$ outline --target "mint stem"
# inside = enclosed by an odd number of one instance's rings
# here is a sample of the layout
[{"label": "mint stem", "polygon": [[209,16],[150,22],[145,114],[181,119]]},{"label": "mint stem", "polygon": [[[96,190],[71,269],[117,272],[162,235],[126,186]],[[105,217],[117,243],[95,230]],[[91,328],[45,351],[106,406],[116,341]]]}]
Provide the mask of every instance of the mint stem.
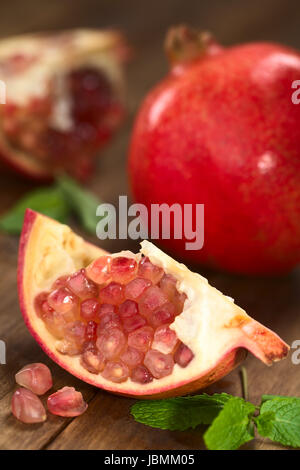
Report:
[{"label": "mint stem", "polygon": [[242,388],[243,399],[244,398],[247,402],[249,397],[248,388],[248,376],[246,368],[243,366],[242,365],[240,372],[241,376]]}]

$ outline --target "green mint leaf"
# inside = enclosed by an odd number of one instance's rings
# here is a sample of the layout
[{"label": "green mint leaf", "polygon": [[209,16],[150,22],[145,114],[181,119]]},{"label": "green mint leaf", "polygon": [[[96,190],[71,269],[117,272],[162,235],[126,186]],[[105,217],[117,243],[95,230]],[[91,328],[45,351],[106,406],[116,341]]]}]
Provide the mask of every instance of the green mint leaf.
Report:
[{"label": "green mint leaf", "polygon": [[269,400],[271,400],[277,398],[300,398],[298,397],[293,397],[295,396],[289,397],[281,395],[276,395],[264,394],[263,396],[262,394],[261,401],[261,405],[265,402]]},{"label": "green mint leaf", "polygon": [[300,398],[284,397],[276,397],[266,401],[261,405],[260,414],[255,420],[259,434],[264,437],[267,437],[272,440],[280,443],[286,446],[296,447],[300,447]]},{"label": "green mint leaf", "polygon": [[96,234],[96,226],[98,221],[96,216],[96,212],[97,206],[102,203],[95,195],[88,191],[84,189],[77,183],[68,176],[63,175],[58,178],[57,181],[58,188],[63,192],[65,198],[68,202],[73,211],[78,217],[84,229],[88,232],[94,235]]},{"label": "green mint leaf", "polygon": [[26,208],[30,208],[43,214],[55,219],[60,222],[64,223],[67,218],[69,210],[62,193],[60,189],[55,187],[48,187],[35,190],[26,195],[11,209],[0,218],[0,229],[11,234],[19,234],[21,231],[23,223],[24,215]]},{"label": "green mint leaf", "polygon": [[151,401],[146,400],[135,403],[131,408],[131,412],[135,420],[139,422],[155,428],[174,430],[185,430],[189,428],[194,428],[200,424],[210,424],[223,408],[224,405],[232,396],[225,393],[219,394],[209,395],[205,394],[187,397],[182,397]]},{"label": "green mint leaf", "polygon": [[255,410],[255,406],[249,402],[245,402],[242,398],[236,397],[232,397],[224,406],[223,410],[220,412],[204,435],[204,440],[208,449],[213,450],[234,450],[239,448],[243,444],[253,439],[254,437],[254,432],[251,420]]}]

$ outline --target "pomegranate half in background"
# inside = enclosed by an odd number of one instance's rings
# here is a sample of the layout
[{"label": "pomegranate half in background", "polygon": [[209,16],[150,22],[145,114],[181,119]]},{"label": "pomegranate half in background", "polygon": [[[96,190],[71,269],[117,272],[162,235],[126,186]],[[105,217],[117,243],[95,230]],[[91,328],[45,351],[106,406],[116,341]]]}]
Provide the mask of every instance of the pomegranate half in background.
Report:
[{"label": "pomegranate half in background", "polygon": [[124,114],[124,83],[122,66],[127,54],[124,38],[117,31],[85,30],[75,30],[57,33],[28,35],[0,40],[0,78],[6,86],[6,104],[0,106],[0,158],[23,174],[41,180],[50,178],[58,172],[66,171],[81,181],[87,179],[93,170],[95,157],[98,151],[109,141],[122,121]]}]

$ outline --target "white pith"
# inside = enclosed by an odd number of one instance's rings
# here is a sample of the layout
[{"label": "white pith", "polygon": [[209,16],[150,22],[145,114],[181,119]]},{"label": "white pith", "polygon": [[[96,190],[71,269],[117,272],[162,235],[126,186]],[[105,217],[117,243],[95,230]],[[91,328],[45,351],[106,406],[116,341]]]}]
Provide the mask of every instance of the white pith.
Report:
[{"label": "white pith", "polygon": [[[121,255],[140,259],[141,253],[149,257],[151,262],[162,267],[167,274],[172,274],[177,280],[177,289],[187,295],[183,311],[175,320],[171,326],[181,341],[190,347],[195,356],[188,366],[183,369],[175,363],[172,375],[159,379],[154,379],[152,383],[140,385],[133,382],[129,379],[120,384],[114,383],[98,375],[92,374],[81,366],[80,357],[63,355],[56,350],[57,342],[47,329],[44,323],[37,315],[33,306],[34,299],[38,293],[49,289],[55,280],[60,276],[72,273],[85,266],[100,256],[107,254],[101,249],[88,243],[72,232],[70,228],[37,213],[35,220],[26,236],[28,240],[24,239],[25,246],[22,271],[19,275],[22,308],[26,323],[35,338],[52,358],[65,369],[86,381],[111,391],[135,395],[153,395],[161,390],[170,390],[177,386],[191,382],[208,373],[212,370],[233,350],[240,347],[246,347],[265,362],[269,363],[264,356],[264,351],[256,345],[256,341],[246,336],[258,323],[254,321],[228,297],[209,285],[205,278],[187,269],[184,265],[177,262],[149,242],[143,240],[141,252],[136,255],[126,250],[111,256]],[[268,332],[280,346],[285,344],[276,335],[260,325],[263,330]]]}]

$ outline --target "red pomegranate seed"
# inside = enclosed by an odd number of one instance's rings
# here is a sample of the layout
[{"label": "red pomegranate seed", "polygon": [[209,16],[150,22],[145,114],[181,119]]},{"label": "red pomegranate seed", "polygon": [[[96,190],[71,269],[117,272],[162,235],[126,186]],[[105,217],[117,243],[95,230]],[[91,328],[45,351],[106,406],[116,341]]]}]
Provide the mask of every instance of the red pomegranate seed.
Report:
[{"label": "red pomegranate seed", "polygon": [[103,303],[103,304],[100,305],[99,315],[99,319],[102,315],[109,313],[117,313],[117,307],[115,305]]},{"label": "red pomegranate seed", "polygon": [[83,268],[78,271],[70,276],[67,280],[67,287],[76,295],[82,299],[92,298],[93,297],[97,297],[98,293],[98,288],[95,283],[87,278],[86,274],[86,270]]},{"label": "red pomegranate seed", "polygon": [[76,356],[81,353],[83,349],[83,345],[81,346],[74,342],[63,339],[55,344],[55,347],[57,351],[64,355],[72,356]]},{"label": "red pomegranate seed", "polygon": [[150,372],[145,366],[140,365],[138,366],[132,370],[131,375],[131,380],[136,383],[144,384],[149,383],[153,381],[153,376]]},{"label": "red pomegranate seed", "polygon": [[71,291],[66,288],[62,287],[51,292],[48,297],[47,301],[51,308],[53,308],[56,312],[61,313],[65,313],[70,311],[78,306],[78,299]]},{"label": "red pomegranate seed", "polygon": [[134,279],[126,285],[125,290],[125,297],[131,300],[137,300],[143,293],[146,289],[152,285],[151,281],[147,279],[141,278],[137,277],[139,278]]},{"label": "red pomegranate seed", "polygon": [[47,300],[49,293],[47,292],[42,292],[36,296],[34,302],[34,307],[36,312],[39,317],[42,317],[44,312],[42,306],[43,308],[43,305]]},{"label": "red pomegranate seed", "polygon": [[184,344],[182,342],[177,349],[174,355],[174,360],[179,366],[184,368],[185,367],[190,363],[194,356],[194,355],[190,348]]},{"label": "red pomegranate seed", "polygon": [[81,359],[81,365],[90,372],[94,374],[97,374],[103,370],[105,366],[105,358],[99,351],[87,350],[82,354]]},{"label": "red pomegranate seed", "polygon": [[175,348],[177,344],[178,340],[176,333],[167,326],[169,325],[162,325],[155,330],[152,346],[152,348],[161,352],[165,354],[168,354],[172,352]]},{"label": "red pomegranate seed", "polygon": [[173,358],[171,354],[164,354],[158,351],[150,349],[146,354],[144,361],[145,366],[149,369],[153,376],[158,379],[167,376],[171,374],[174,366]]},{"label": "red pomegranate seed", "polygon": [[47,403],[48,409],[52,414],[65,417],[73,417],[78,416],[84,413],[88,406],[84,401],[81,393],[76,391],[74,387],[64,387],[48,397]]},{"label": "red pomegranate seed", "polygon": [[108,329],[114,328],[118,328],[121,329],[121,323],[120,318],[118,314],[113,312],[109,312],[100,316],[99,322],[97,330],[97,335],[101,334],[102,331]]},{"label": "red pomegranate seed", "polygon": [[74,321],[76,322],[69,323],[66,325],[65,330],[65,338],[70,341],[74,342],[79,345],[81,345],[84,343],[86,336],[86,325],[83,323],[79,321]]},{"label": "red pomegranate seed", "polygon": [[52,388],[52,384],[53,385],[51,372],[47,366],[41,363],[33,363],[25,366],[19,371],[16,373],[15,377],[16,383],[23,387],[30,390],[34,393],[38,395],[42,395]]},{"label": "red pomegranate seed", "polygon": [[122,321],[123,327],[125,332],[129,333],[133,331],[146,325],[146,320],[140,315],[134,315],[134,316],[127,318],[122,319]]},{"label": "red pomegranate seed", "polygon": [[18,388],[14,393],[12,399],[12,412],[15,417],[19,420],[24,423],[37,423],[44,422],[47,418],[45,409],[40,399],[31,391],[27,389],[23,388]]},{"label": "red pomegranate seed", "polygon": [[81,303],[80,310],[80,314],[81,318],[87,321],[93,320],[97,320],[100,310],[100,306],[99,302],[95,299],[86,299]]},{"label": "red pomegranate seed", "polygon": [[97,333],[97,329],[98,325],[97,323],[93,321],[89,321],[86,326],[86,329],[85,336],[88,341],[96,341]]},{"label": "red pomegranate seed", "polygon": [[176,280],[172,275],[168,274],[164,274],[162,278],[159,283],[159,286],[167,297],[172,302],[177,291],[176,286]]},{"label": "red pomegranate seed", "polygon": [[107,282],[111,279],[110,272],[111,257],[109,256],[102,256],[89,265],[86,269],[86,273],[89,279],[90,279],[97,284],[103,284]]},{"label": "red pomegranate seed", "polygon": [[120,329],[116,328],[112,328],[101,333],[96,342],[96,345],[98,349],[103,355],[105,358],[110,360],[118,358],[120,354],[124,351],[126,344],[126,339],[124,333]]},{"label": "red pomegranate seed", "polygon": [[168,301],[168,299],[159,287],[155,286],[150,286],[144,293],[140,298],[138,303],[139,305],[140,314],[147,317],[151,312],[160,307]]},{"label": "red pomegranate seed", "polygon": [[153,284],[157,284],[160,280],[164,274],[164,273],[163,269],[157,266],[156,266],[150,262],[149,258],[145,257],[143,258],[142,258],[139,264],[138,271],[138,276],[150,280]]},{"label": "red pomegranate seed", "polygon": [[76,322],[67,323],[64,329],[64,339],[56,344],[56,349],[61,353],[67,355],[73,356],[81,353],[83,349],[83,344],[85,343],[86,327],[83,323],[79,321],[74,321]]},{"label": "red pomegranate seed", "polygon": [[123,284],[127,284],[128,282],[132,280],[136,273],[137,269],[137,264],[135,259],[126,257],[116,257],[112,258],[111,267],[111,274],[113,281]]},{"label": "red pomegranate seed", "polygon": [[119,314],[122,319],[128,318],[133,316],[139,313],[138,308],[138,304],[135,302],[131,300],[126,300],[126,301],[122,303],[119,307]]},{"label": "red pomegranate seed", "polygon": [[126,381],[129,375],[129,370],[127,366],[123,363],[120,361],[116,362],[110,361],[106,364],[104,371],[102,372],[102,376],[108,380],[109,380],[113,382],[120,383]]},{"label": "red pomegranate seed", "polygon": [[82,347],[82,352],[84,353],[86,351],[91,351],[96,352],[97,350],[96,345],[96,341],[94,340],[87,340],[89,341],[85,341]]},{"label": "red pomegranate seed", "polygon": [[175,308],[173,304],[169,302],[153,311],[148,316],[148,320],[151,325],[155,328],[164,324],[169,324],[173,322],[175,315]]},{"label": "red pomegranate seed", "polygon": [[50,309],[47,313],[45,312],[43,316],[43,320],[45,324],[46,327],[51,334],[58,339],[62,339],[64,336],[64,330],[67,323],[63,315],[52,310],[50,312]]},{"label": "red pomegranate seed", "polygon": [[176,292],[173,302],[175,306],[176,310],[176,314],[178,314],[182,312],[184,307],[184,303],[187,297],[185,293],[182,293]]},{"label": "red pomegranate seed", "polygon": [[144,326],[144,327],[138,329],[128,334],[128,344],[129,346],[137,349],[143,352],[145,352],[150,348],[153,338],[154,332],[152,328],[148,326]]},{"label": "red pomegranate seed", "polygon": [[51,288],[53,289],[57,289],[61,287],[66,287],[66,283],[69,276],[65,275],[63,276],[61,276],[54,281]]},{"label": "red pomegranate seed", "polygon": [[[48,315],[53,314],[54,311],[52,307],[51,308],[47,301],[46,299],[42,304],[41,306],[42,316],[41,314],[42,318],[43,318]],[[66,317],[68,316],[67,314]]]},{"label": "red pomegranate seed", "polygon": [[127,347],[125,351],[120,357],[120,358],[124,364],[125,363],[128,367],[132,369],[134,367],[135,367],[143,362],[144,354],[139,350],[131,347]]},{"label": "red pomegranate seed", "polygon": [[110,304],[117,305],[121,304],[124,300],[124,289],[122,285],[118,283],[114,282],[112,282],[105,287],[101,289],[99,295],[101,303],[106,303]]}]

